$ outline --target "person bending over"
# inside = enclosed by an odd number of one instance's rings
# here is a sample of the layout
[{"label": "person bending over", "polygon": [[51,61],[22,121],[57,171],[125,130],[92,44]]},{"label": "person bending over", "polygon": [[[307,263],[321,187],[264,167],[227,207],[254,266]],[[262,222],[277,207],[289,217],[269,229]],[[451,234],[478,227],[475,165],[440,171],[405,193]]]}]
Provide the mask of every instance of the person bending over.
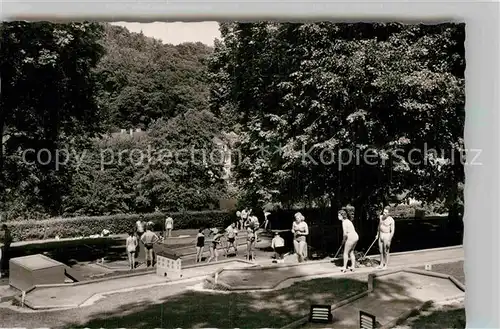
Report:
[{"label": "person bending over", "polygon": [[284,261],[285,247],[285,242],[283,238],[279,235],[279,232],[275,232],[275,235],[273,239],[272,238],[271,246],[273,249],[275,253],[275,258],[277,263],[281,263]]},{"label": "person bending over", "polygon": [[359,236],[355,229],[351,219],[348,214],[345,210],[341,210],[338,214],[338,220],[342,221],[343,235],[343,240],[342,244],[344,245],[343,260],[343,266],[341,270],[342,272],[346,272],[347,268],[347,264],[350,259],[351,261],[351,265],[350,270],[353,271],[356,263],[354,251],[357,243],[359,239]]}]

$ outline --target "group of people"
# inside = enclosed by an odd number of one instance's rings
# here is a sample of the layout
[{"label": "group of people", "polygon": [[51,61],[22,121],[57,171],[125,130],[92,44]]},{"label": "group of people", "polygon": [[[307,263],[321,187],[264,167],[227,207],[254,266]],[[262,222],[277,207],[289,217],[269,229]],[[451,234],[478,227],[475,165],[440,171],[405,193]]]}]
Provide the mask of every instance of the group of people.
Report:
[{"label": "group of people", "polygon": [[[342,223],[343,238],[341,248],[343,247],[343,265],[340,271],[345,272],[348,270],[353,271],[356,263],[355,252],[355,248],[359,240],[359,236],[355,228],[351,217],[348,212],[341,209],[338,213],[338,218]],[[386,269],[388,265],[391,242],[393,238],[395,230],[395,220],[389,215],[390,207],[385,207],[379,218],[377,233],[374,242],[378,239],[378,245],[380,253],[380,260],[379,269]],[[295,220],[292,225],[293,241],[295,254],[297,255],[298,263],[307,260],[307,243],[306,238],[309,233],[309,229],[304,217],[300,212],[295,214]],[[272,242],[272,246],[276,253],[279,261],[283,259],[284,245],[283,239],[276,232],[276,236]],[[351,266],[347,267],[350,260]]]},{"label": "group of people", "polygon": [[[237,256],[239,247],[236,240],[240,231],[244,231],[246,235],[246,260],[255,260],[255,245],[258,240],[258,231],[262,227],[266,230],[269,226],[268,216],[272,213],[264,210],[264,223],[260,224],[257,216],[252,215],[252,210],[246,208],[236,212],[236,221],[232,223],[222,233],[216,228],[208,229],[204,228],[199,230],[195,240],[196,254],[196,262],[202,262],[202,258],[205,248],[205,240],[207,235],[211,238],[209,248],[210,255],[207,260],[207,264],[213,260],[218,261],[218,250],[221,245],[223,237],[226,237],[227,243],[223,248],[226,256],[232,248]],[[163,238],[152,232],[153,222],[145,222],[142,216],[140,220],[136,222],[135,232],[130,232],[126,242],[127,253],[131,270],[135,267],[135,259],[140,247],[138,242],[142,242],[145,249],[147,267],[154,265],[153,254],[153,245]],[[343,247],[343,261],[342,272],[353,271],[356,263],[355,250],[359,237],[348,211],[340,210],[337,217],[342,223],[343,238],[341,247]],[[389,253],[392,239],[394,235],[395,227],[394,219],[389,214],[390,207],[385,207],[379,218],[379,223],[375,240],[377,240],[380,252],[380,264],[378,268],[383,269],[387,268],[389,260]],[[309,228],[302,213],[298,212],[294,215],[294,220],[291,230],[293,237],[293,247],[299,263],[307,260],[308,256],[307,236],[309,235]],[[275,253],[276,262],[280,263],[284,261],[284,256],[286,252],[285,241],[278,231],[271,242],[271,246]],[[164,238],[172,237],[173,221],[172,217],[166,217],[165,224]],[[350,260],[351,266],[347,266]]]},{"label": "group of people", "polygon": [[[348,270],[353,271],[356,263],[355,253],[354,253],[356,245],[359,240],[359,236],[355,229],[350,216],[344,209],[338,212],[338,219],[342,221],[343,235],[343,266],[340,271],[345,272]],[[391,242],[393,238],[395,230],[395,220],[389,215],[390,207],[385,207],[382,214],[379,217],[378,227],[374,243],[377,239],[380,253],[380,263],[377,269],[386,269],[388,265]],[[351,267],[347,267],[349,261],[351,261]]]},{"label": "group of people", "polygon": [[268,217],[271,213],[264,210],[264,217],[265,219],[263,225],[260,224],[257,216],[253,216],[251,209],[246,208],[236,212],[236,221],[230,224],[223,233],[216,228],[211,228],[207,234],[206,230],[207,229],[200,229],[196,238],[196,262],[202,262],[202,258],[205,245],[205,238],[208,234],[212,238],[209,246],[210,257],[207,259],[207,263],[213,260],[218,261],[218,249],[221,245],[223,237],[226,237],[227,245],[223,247],[226,257],[232,248],[237,256],[238,252],[238,245],[236,240],[240,231],[244,231],[246,234],[246,242],[247,246],[246,251],[246,260],[255,260],[255,245],[258,240],[258,230],[263,226],[265,230],[268,226]]},{"label": "group of people", "polygon": [[154,244],[165,238],[171,237],[174,223],[173,218],[169,216],[165,219],[165,228],[163,237],[159,237],[156,233],[153,232],[154,223],[151,221],[146,222],[143,215],[141,215],[135,226],[135,231],[131,231],[126,241],[126,247],[130,269],[134,269],[136,265],[136,258],[139,252],[140,246],[139,242],[141,242],[145,250],[145,257],[146,267],[154,266],[154,261],[153,248]]}]

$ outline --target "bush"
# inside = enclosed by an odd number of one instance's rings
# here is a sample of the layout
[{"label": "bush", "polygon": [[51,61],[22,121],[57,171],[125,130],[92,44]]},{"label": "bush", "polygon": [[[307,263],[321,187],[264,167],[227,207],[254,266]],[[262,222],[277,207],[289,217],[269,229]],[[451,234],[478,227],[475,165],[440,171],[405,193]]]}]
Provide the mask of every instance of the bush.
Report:
[{"label": "bush", "polygon": [[[108,216],[90,217],[60,218],[54,218],[36,221],[27,221],[7,222],[12,234],[13,240],[18,241],[34,240],[52,238],[57,235],[61,238],[88,236],[101,233],[103,229],[107,229],[113,234],[123,234],[128,232],[134,230],[136,221],[140,218],[140,214],[121,214]],[[234,218],[233,212],[217,211],[202,211],[198,212],[190,212],[168,213],[174,220],[174,229],[197,229],[203,227],[223,227],[229,224]],[[156,230],[162,230],[164,227],[164,221],[167,215],[162,213],[153,213],[149,214],[144,214],[144,220],[153,222]]]},{"label": "bush", "polygon": [[418,206],[402,204],[393,207],[391,207],[390,214],[393,218],[406,219],[411,219],[415,218],[417,219],[421,219],[425,218],[425,215],[430,215],[430,213],[423,208],[422,208]]}]

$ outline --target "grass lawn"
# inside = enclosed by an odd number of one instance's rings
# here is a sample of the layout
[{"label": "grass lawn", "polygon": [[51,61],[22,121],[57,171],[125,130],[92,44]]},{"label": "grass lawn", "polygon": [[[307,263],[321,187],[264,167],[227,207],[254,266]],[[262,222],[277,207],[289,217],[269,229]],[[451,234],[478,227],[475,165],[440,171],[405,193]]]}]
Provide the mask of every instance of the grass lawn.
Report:
[{"label": "grass lawn", "polygon": [[[458,261],[460,262],[447,263],[432,265],[432,267],[431,271],[445,274],[453,276],[458,280],[464,284],[465,284],[465,277],[464,270],[463,265],[464,267],[464,262],[462,261]],[[426,268],[422,267],[418,269],[424,269]]]},{"label": "grass lawn", "polygon": [[428,309],[423,311],[418,315],[409,319],[403,324],[392,329],[441,329],[445,328],[456,329],[465,329],[465,311],[463,302],[456,302],[445,305],[435,305]]},{"label": "grass lawn", "polygon": [[[442,305],[435,305],[428,309],[423,311],[418,315],[409,319],[403,324],[393,329],[419,329],[423,328],[428,329],[440,329],[444,328],[459,329],[465,329],[465,320],[466,318],[464,305],[463,301],[456,301]],[[456,279],[465,284],[465,277],[463,267],[463,261],[451,263],[432,265],[432,271],[454,276]]]},{"label": "grass lawn", "polygon": [[71,324],[65,328],[86,327],[94,328],[99,327],[118,328],[123,327],[146,328],[203,328],[234,328],[278,328],[300,318],[308,313],[310,305],[314,303],[323,303],[332,304],[365,290],[367,286],[365,282],[343,278],[323,278],[297,283],[285,289],[269,292],[239,293],[228,293],[224,294],[208,292],[189,291],[164,299],[157,304],[141,305],[136,304],[124,305],[114,312],[105,312],[92,316],[93,319],[83,324]]}]

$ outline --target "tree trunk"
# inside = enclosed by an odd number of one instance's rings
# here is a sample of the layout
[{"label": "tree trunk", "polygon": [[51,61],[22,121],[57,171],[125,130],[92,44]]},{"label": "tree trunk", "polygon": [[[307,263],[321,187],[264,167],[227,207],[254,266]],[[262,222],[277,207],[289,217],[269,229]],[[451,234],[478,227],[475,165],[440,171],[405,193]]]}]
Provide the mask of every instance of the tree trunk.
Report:
[{"label": "tree trunk", "polygon": [[4,171],[5,173],[4,164],[4,139],[5,125],[5,121],[3,115],[0,115],[0,213],[4,212],[5,210],[6,189],[6,185]]},{"label": "tree trunk", "polygon": [[359,201],[354,203],[354,218],[353,222],[355,227],[358,232],[364,232],[364,229],[367,216],[366,206],[364,201]]}]

